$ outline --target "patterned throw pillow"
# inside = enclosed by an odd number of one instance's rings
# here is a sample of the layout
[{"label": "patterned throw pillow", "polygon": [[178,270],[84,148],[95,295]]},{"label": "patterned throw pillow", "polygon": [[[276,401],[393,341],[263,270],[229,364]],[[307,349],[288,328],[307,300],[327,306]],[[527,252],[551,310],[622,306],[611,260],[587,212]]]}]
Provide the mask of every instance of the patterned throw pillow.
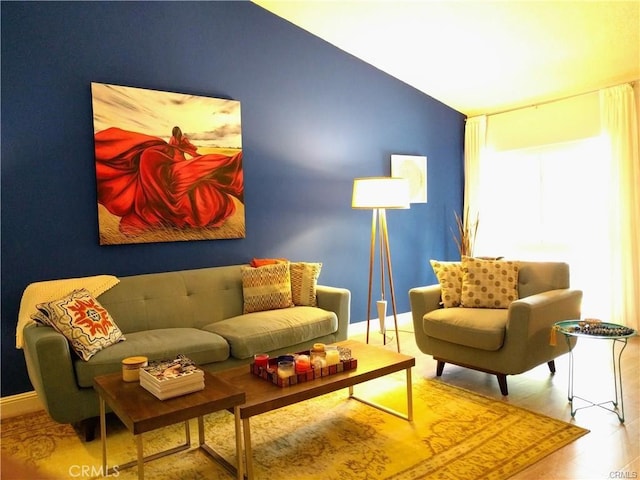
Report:
[{"label": "patterned throw pillow", "polygon": [[442,304],[444,308],[456,307],[460,306],[461,301],[462,281],[462,269],[461,262],[444,262],[432,260],[430,262],[436,276],[441,287],[441,296]]},{"label": "patterned throw pillow", "polygon": [[322,263],[291,262],[290,267],[292,298],[294,304],[300,306],[317,306],[316,291],[317,281],[321,271]]},{"label": "patterned throw pillow", "polygon": [[51,326],[66,337],[74,350],[85,362],[101,350],[109,346],[126,339],[106,309],[85,289],[73,290],[70,295],[54,301],[36,305],[37,313],[32,315],[32,319]]},{"label": "patterned throw pillow", "polygon": [[242,276],[244,307],[243,309],[244,313],[248,313],[260,311],[287,308],[293,305],[292,301],[291,290],[290,272],[288,263],[278,263],[257,267],[242,267]]},{"label": "patterned throw pillow", "polygon": [[511,303],[518,299],[518,267],[516,263],[511,261],[504,261],[486,260],[468,257],[462,257],[462,264],[463,273],[461,303],[463,307],[480,308],[508,308]]}]

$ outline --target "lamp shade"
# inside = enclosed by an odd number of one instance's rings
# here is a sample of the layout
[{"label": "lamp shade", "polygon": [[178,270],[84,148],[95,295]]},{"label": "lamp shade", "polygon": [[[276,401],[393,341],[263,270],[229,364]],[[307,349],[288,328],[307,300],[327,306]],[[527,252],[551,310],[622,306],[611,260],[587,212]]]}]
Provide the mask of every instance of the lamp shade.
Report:
[{"label": "lamp shade", "polygon": [[377,208],[394,209],[408,209],[410,206],[410,200],[409,183],[405,178],[387,177],[366,177],[354,179],[352,202],[352,208],[357,209],[373,209]]}]

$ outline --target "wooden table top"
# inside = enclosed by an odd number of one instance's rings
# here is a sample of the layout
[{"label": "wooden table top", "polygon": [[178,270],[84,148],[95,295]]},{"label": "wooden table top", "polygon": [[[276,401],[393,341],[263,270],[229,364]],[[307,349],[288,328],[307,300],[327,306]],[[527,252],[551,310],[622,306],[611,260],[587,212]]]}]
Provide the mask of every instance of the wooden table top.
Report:
[{"label": "wooden table top", "polygon": [[214,373],[215,376],[229,383],[240,390],[245,392],[246,400],[240,407],[240,415],[243,419],[325,394],[329,393],[415,366],[415,358],[380,347],[350,340],[336,344],[351,349],[352,355],[358,362],[356,369],[347,371],[286,387],[280,387],[252,374],[248,365]]},{"label": "wooden table top", "polygon": [[134,435],[177,423],[220,410],[230,409],[245,402],[245,396],[244,392],[206,371],[204,375],[205,388],[203,390],[164,400],[159,400],[137,382],[123,382],[121,373],[117,373],[94,377],[94,388]]}]

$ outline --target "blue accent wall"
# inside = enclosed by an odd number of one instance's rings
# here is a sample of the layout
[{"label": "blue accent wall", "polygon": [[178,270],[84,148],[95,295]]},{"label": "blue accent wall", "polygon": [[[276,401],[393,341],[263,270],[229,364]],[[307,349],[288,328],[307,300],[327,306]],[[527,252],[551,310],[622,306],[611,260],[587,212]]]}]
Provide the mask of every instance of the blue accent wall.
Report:
[{"label": "blue accent wall", "polygon": [[[2,396],[31,391],[22,352],[15,348],[15,329],[21,294],[29,282],[99,274],[127,275],[248,262],[253,257],[286,257],[292,260],[324,262],[320,283],[349,288],[352,293],[352,322],[365,321],[371,213],[350,208],[354,177],[390,175],[390,154],[428,155],[428,203],[387,212],[398,312],[408,312],[408,288],[434,281],[428,258],[450,259],[457,254],[451,236],[454,210],[460,211],[463,180],[463,115],[250,2],[2,2],[1,7],[1,142],[1,258]],[[246,220],[246,239],[101,246],[98,241],[90,82],[98,82],[238,100],[242,109]]]}]

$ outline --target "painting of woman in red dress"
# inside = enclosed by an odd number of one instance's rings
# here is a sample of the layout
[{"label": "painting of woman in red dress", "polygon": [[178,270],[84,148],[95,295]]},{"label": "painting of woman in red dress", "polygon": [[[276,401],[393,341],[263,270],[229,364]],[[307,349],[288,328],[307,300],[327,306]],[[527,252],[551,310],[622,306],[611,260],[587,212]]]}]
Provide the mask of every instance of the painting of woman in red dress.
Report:
[{"label": "painting of woman in red dress", "polygon": [[[110,126],[94,131],[95,158],[101,244],[120,243],[134,243],[199,239],[244,238],[244,197],[242,155],[238,136],[231,136],[235,145],[220,146],[222,136],[211,134],[207,137],[194,133],[207,147],[198,147],[179,125],[174,125],[166,138],[116,126]],[[94,91],[94,128],[96,120],[96,92],[101,95],[103,104],[123,105],[122,101],[116,102],[110,95],[116,93],[115,97],[120,99],[123,88],[128,97],[127,105],[136,105],[136,110],[145,111],[142,124],[168,124],[164,120],[158,121],[165,106],[172,104],[162,100],[154,101],[138,96],[127,87],[106,86],[107,90],[97,88],[92,84]],[[159,114],[148,115],[149,105],[157,106]],[[181,105],[186,109],[192,98],[187,98]],[[218,131],[229,132],[228,122]],[[138,97],[139,103],[131,103],[131,95]],[[203,97],[196,97],[198,105]],[[129,122],[120,120],[127,127]]]}]

